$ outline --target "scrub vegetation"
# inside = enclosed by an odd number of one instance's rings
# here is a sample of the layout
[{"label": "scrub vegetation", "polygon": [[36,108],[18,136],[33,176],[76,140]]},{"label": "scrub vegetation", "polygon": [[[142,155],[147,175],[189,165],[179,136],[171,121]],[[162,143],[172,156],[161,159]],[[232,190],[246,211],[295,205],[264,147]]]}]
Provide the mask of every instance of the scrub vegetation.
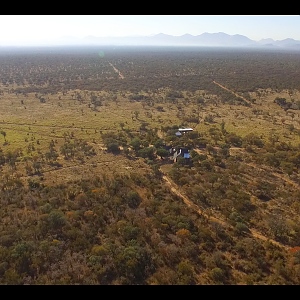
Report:
[{"label": "scrub vegetation", "polygon": [[[292,52],[218,49],[214,48],[135,47],[69,48],[58,48],[1,50],[0,57],[0,176],[0,284],[159,284],[178,285],[221,284],[300,284],[300,195],[300,83],[299,78],[300,52]],[[174,162],[172,150],[186,149],[190,156],[180,157]],[[193,128],[193,131],[177,136],[178,128]]]}]

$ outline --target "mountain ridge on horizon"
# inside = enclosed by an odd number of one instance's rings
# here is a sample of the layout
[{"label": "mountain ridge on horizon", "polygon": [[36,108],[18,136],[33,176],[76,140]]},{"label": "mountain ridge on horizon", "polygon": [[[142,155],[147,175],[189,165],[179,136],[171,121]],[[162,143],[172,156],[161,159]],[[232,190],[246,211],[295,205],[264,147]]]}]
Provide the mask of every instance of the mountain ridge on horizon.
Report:
[{"label": "mountain ridge on horizon", "polygon": [[91,35],[81,37],[65,36],[42,42],[43,45],[57,45],[61,46],[76,45],[121,45],[146,46],[150,45],[157,46],[202,46],[225,47],[261,47],[272,46],[275,48],[281,48],[300,49],[300,40],[296,40],[292,38],[288,38],[281,40],[275,40],[271,38],[264,38],[258,41],[253,40],[244,35],[236,34],[231,35],[223,32],[219,32],[211,33],[205,32],[198,35],[194,35],[187,33],[178,36],[162,33],[154,34],[146,36],[137,35],[127,36],[105,36],[99,37]]},{"label": "mountain ridge on horizon", "polygon": [[74,41],[81,42],[84,40],[85,44],[89,43],[102,44],[129,45],[163,45],[204,46],[214,46],[251,47],[271,46],[269,45],[282,48],[300,46],[300,40],[296,40],[291,38],[287,38],[282,40],[275,40],[271,38],[265,38],[258,41],[253,40],[244,35],[238,34],[231,35],[223,32],[210,33],[206,32],[198,35],[194,35],[187,33],[178,36],[162,33],[146,36],[128,36],[112,37],[108,36],[106,37],[88,36],[81,38],[74,38]]}]

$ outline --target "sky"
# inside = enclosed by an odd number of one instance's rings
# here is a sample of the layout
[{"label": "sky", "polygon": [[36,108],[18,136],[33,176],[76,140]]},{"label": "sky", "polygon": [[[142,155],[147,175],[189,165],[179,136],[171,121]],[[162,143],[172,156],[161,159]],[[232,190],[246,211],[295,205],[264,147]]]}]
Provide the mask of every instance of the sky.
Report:
[{"label": "sky", "polygon": [[144,36],[162,33],[178,36],[188,33],[194,35],[199,35],[205,32],[213,33],[218,32],[224,32],[231,35],[236,34],[240,34],[257,41],[264,38],[271,38],[278,40],[289,38],[300,40],[300,15],[276,16],[228,15],[203,15],[136,15],[132,16],[128,15],[34,15],[4,15],[0,17],[0,45],[19,45],[42,44],[54,39],[65,37],[74,37],[81,38],[87,36]]}]

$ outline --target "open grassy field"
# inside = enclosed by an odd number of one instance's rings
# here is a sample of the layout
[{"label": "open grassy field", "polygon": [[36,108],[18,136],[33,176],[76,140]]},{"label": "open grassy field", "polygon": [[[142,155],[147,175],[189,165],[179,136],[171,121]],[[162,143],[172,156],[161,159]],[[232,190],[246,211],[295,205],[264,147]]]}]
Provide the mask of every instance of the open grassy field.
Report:
[{"label": "open grassy field", "polygon": [[[1,96],[0,129],[6,132],[6,144],[3,136],[0,136],[3,150],[4,152],[22,149],[23,157],[33,157],[47,151],[51,140],[55,141],[57,150],[64,144],[66,134],[72,134],[76,138],[88,141],[98,151],[96,156],[88,160],[85,164],[64,160],[62,154],[58,158],[58,162],[64,167],[58,170],[48,167],[43,171],[45,183],[54,184],[66,182],[72,179],[84,178],[86,174],[104,172],[108,171],[108,166],[118,165],[122,159],[124,167],[133,168],[128,160],[120,156],[116,157],[103,151],[103,141],[100,133],[113,132],[123,132],[119,123],[123,123],[124,127],[134,133],[139,132],[141,124],[147,124],[148,128],[159,129],[163,127],[182,124],[193,129],[206,137],[211,127],[220,128],[220,124],[224,121],[226,130],[243,137],[251,133],[257,134],[267,143],[271,133],[278,135],[279,141],[290,143],[295,146],[300,145],[300,136],[297,131],[300,127],[299,111],[293,111],[293,116],[278,106],[273,100],[277,97],[289,97],[287,90],[280,93],[265,90],[259,100],[256,93],[251,93],[251,97],[257,99],[256,103],[249,107],[218,103],[218,96],[206,93],[202,90],[192,93],[183,90],[183,98],[178,98],[175,105],[166,101],[168,88],[155,93],[139,93],[151,98],[153,105],[146,105],[141,101],[132,101],[130,97],[132,93],[128,92],[116,93],[113,101],[110,93],[104,92],[93,92],[102,99],[102,105],[95,110],[91,106],[88,96],[90,92],[77,90],[46,96],[46,103],[41,103],[34,93],[30,93],[25,96],[6,93]],[[28,178],[22,163],[19,169],[19,173],[25,185]],[[185,117],[193,114],[199,116],[199,123],[187,122]],[[210,123],[205,121],[205,117],[209,115],[214,116],[214,121]],[[196,99],[202,96],[206,103],[198,105]],[[300,100],[299,93],[295,92],[293,96],[294,101]],[[81,101],[76,100],[74,95],[78,93],[82,95]],[[295,129],[292,133],[289,129],[291,123]],[[157,109],[158,106],[164,107],[162,111]],[[259,115],[254,111],[259,109]]]},{"label": "open grassy field", "polygon": [[[270,91],[259,100],[253,92],[251,96],[258,101],[250,107],[211,103],[211,99],[217,99],[217,96],[206,94],[204,97],[206,105],[197,105],[194,100],[201,95],[203,91],[185,94],[183,99],[178,99],[177,105],[164,102],[165,93],[152,93],[151,97],[156,104],[151,107],[137,101],[133,102],[128,98],[131,93],[125,93],[117,96],[117,101],[104,100],[96,112],[89,107],[90,101],[85,99],[80,102],[70,96],[79,91],[70,91],[65,95],[60,93],[48,96],[45,103],[40,103],[33,93],[26,95],[5,94],[1,96],[0,128],[7,133],[8,145],[4,146],[4,150],[12,150],[16,148],[25,149],[28,143],[40,141],[36,149],[43,149],[53,139],[61,139],[65,133],[73,132],[76,137],[100,143],[101,139],[100,132],[121,130],[120,123],[124,123],[124,127],[134,131],[138,130],[143,122],[148,123],[151,128],[159,128],[163,126],[171,126],[183,123],[199,132],[207,132],[210,126],[218,126],[221,122],[225,122],[226,129],[243,137],[250,133],[255,133],[267,140],[271,132],[275,131],[280,137],[281,141],[290,142],[294,145],[300,144],[300,135],[289,132],[289,125],[293,124],[296,129],[300,129],[300,122],[299,111],[286,112],[273,102],[276,97],[288,97],[287,92],[278,93]],[[191,114],[197,114],[200,120],[199,124],[184,121],[184,117]],[[214,122],[210,124],[204,121],[206,115],[215,115]],[[95,92],[98,97],[109,98],[106,92]],[[293,97],[294,101],[300,100],[300,93],[294,93]],[[163,112],[156,110],[157,106],[163,106]],[[255,114],[253,110],[260,110],[259,114]],[[133,113],[138,111],[138,119]],[[177,115],[180,109],[181,114]]]}]

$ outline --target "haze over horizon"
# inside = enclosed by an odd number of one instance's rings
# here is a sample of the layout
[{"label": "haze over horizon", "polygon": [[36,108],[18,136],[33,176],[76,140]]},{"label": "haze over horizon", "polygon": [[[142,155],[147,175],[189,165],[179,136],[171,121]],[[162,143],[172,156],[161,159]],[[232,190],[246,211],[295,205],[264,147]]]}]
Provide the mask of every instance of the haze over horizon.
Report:
[{"label": "haze over horizon", "polygon": [[258,41],[262,39],[270,38],[276,41],[291,38],[296,40],[300,40],[300,18],[298,15],[282,16],[261,16],[237,15],[235,16],[225,15],[212,16],[190,15],[89,15],[15,15],[0,16],[0,27],[6,29],[0,32],[0,45],[5,46],[26,46],[47,45],[53,43],[53,41],[66,41],[74,39],[80,40],[89,37],[123,37],[152,36],[161,33],[176,36],[181,36],[185,34],[196,36],[206,33],[216,33],[221,32],[231,35],[243,35],[254,41]]}]

